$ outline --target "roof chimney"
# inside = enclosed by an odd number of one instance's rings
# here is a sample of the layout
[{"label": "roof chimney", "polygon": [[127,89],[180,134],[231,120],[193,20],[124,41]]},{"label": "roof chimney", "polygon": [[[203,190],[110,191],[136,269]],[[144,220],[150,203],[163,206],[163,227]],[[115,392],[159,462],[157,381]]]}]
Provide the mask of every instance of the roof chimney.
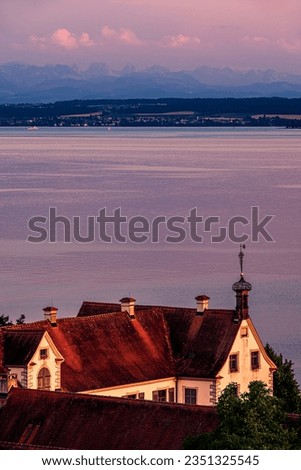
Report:
[{"label": "roof chimney", "polygon": [[121,306],[121,312],[127,312],[133,319],[135,316],[135,304],[136,300],[133,298],[129,297],[125,297],[121,299],[120,298]]},{"label": "roof chimney", "polygon": [[57,324],[57,313],[58,309],[55,307],[50,307],[50,306],[43,309],[44,313],[44,320],[49,320],[52,326],[56,326]]},{"label": "roof chimney", "polygon": [[210,297],[209,297],[205,295],[200,295],[195,298],[195,299],[197,302],[197,315],[203,315],[204,311],[208,309],[209,307],[209,303]]}]

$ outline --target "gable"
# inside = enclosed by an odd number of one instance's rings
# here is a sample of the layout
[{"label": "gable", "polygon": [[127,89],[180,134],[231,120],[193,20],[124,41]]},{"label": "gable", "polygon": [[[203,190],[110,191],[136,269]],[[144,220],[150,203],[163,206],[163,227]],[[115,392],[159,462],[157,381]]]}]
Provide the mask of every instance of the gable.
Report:
[{"label": "gable", "polygon": [[268,355],[263,344],[255,327],[250,317],[249,319],[248,317],[247,322],[248,326],[258,347],[258,348],[269,367],[274,370],[277,370],[277,366],[275,364]]},{"label": "gable", "polygon": [[253,381],[261,381],[265,383],[269,389],[273,390],[273,373],[277,368],[273,362],[268,356],[250,317],[242,321],[236,335],[228,355],[221,367],[217,375],[220,390],[224,389],[230,382],[237,384],[239,393],[247,392],[249,387],[249,383]]},{"label": "gable", "polygon": [[60,353],[48,332],[44,331],[41,339],[32,358],[33,361],[36,361],[41,358],[39,356],[41,350],[44,349],[50,349],[51,355],[57,362],[61,361],[65,361],[63,357]]}]

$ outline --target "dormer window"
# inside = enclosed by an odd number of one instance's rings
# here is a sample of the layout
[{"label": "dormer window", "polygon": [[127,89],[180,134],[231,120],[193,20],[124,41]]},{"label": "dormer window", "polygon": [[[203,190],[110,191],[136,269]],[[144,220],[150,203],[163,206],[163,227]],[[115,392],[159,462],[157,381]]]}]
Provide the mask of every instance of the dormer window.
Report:
[{"label": "dormer window", "polygon": [[48,357],[48,349],[40,349],[40,359],[47,359]]}]

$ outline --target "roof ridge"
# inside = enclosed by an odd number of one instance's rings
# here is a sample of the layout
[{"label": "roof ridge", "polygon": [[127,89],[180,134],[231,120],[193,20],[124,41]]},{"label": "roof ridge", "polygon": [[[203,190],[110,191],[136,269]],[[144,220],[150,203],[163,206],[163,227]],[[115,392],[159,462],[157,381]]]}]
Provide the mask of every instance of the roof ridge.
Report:
[{"label": "roof ridge", "polygon": [[119,311],[109,312],[108,312],[105,314],[101,313],[97,314],[87,315],[71,317],[58,318],[57,321],[59,322],[63,320],[66,321],[73,319],[76,319],[76,321],[80,320],[81,321],[94,321],[91,319],[96,318],[106,318],[110,317],[115,316],[118,314],[123,314],[127,312],[121,312],[121,310],[117,310]]},{"label": "roof ridge", "polygon": [[[195,308],[193,307],[182,306],[164,305],[158,305],[142,304],[138,304],[140,303],[136,304],[136,307],[140,307],[157,308],[179,309],[189,309],[193,310]],[[82,302],[82,304],[86,304],[103,305],[118,305],[120,308],[120,303],[116,302],[106,302],[92,301],[86,300]]]},{"label": "roof ridge", "polygon": [[7,333],[27,333],[44,333],[46,329],[47,328],[23,328],[25,329],[19,328],[21,329],[5,329],[4,331]]},{"label": "roof ridge", "polygon": [[170,407],[178,409],[186,409],[193,410],[206,409],[211,410],[215,408],[211,405],[195,405],[193,406],[181,403],[166,402],[162,402],[150,400],[128,399],[130,398],[99,395],[95,395],[86,393],[79,393],[60,391],[41,390],[35,389],[24,389],[12,387],[7,396],[7,400],[13,394],[21,394],[50,395],[50,396],[63,398],[66,397],[74,398],[76,400],[81,398],[88,401],[96,400],[101,401],[110,402],[127,403],[133,406],[140,406],[144,405],[150,407]]},{"label": "roof ridge", "polygon": [[118,305],[120,308],[120,303],[116,302],[106,302],[94,301],[84,300],[83,302],[82,300],[82,304],[87,304],[104,305]]},{"label": "roof ridge", "polygon": [[26,322],[24,323],[9,325],[4,326],[3,329],[7,331],[9,331],[7,330],[13,331],[30,330],[30,328],[35,329],[34,327],[36,324],[36,326],[40,325],[41,330],[44,326],[47,326],[47,320],[41,319],[43,320],[37,320],[33,322],[27,323]]}]

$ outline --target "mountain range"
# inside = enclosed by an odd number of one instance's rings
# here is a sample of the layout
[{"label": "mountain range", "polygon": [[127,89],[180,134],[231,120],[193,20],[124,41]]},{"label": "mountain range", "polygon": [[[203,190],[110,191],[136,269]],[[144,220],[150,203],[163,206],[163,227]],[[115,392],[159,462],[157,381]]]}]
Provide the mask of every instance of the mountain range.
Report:
[{"label": "mountain range", "polygon": [[77,66],[59,65],[49,65],[39,66],[22,63],[12,62],[0,65],[0,104],[33,103],[45,103],[63,100],[149,98],[163,98],[167,97],[180,98],[221,98],[272,97],[297,98],[301,97],[301,75],[281,73],[271,69],[241,71],[228,68],[216,68],[205,66],[201,66],[191,70],[172,71],[164,67],[155,65],[143,70],[137,70],[134,66],[129,64],[121,70],[113,70],[105,63],[94,63],[84,70],[80,70]]}]

